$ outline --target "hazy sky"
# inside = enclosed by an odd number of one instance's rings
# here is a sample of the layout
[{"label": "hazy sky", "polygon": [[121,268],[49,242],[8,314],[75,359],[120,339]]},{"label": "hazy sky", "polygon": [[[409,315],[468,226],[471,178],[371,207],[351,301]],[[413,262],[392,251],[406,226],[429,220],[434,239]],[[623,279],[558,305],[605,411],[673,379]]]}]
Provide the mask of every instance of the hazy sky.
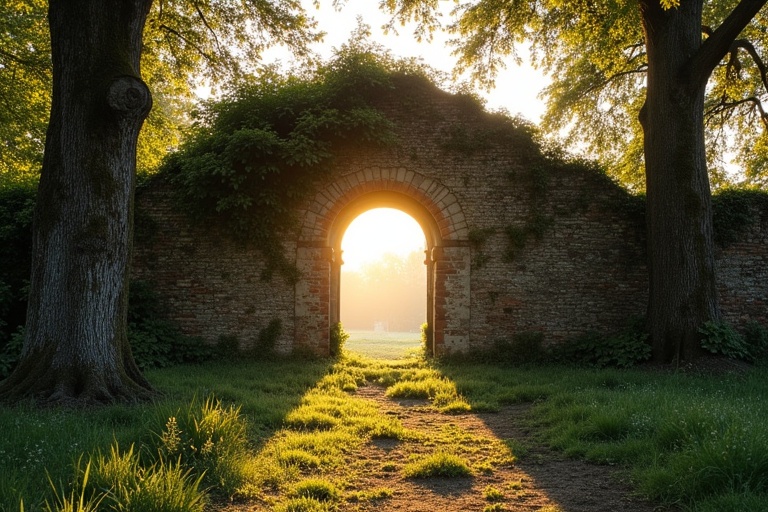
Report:
[{"label": "hazy sky", "polygon": [[[454,66],[456,59],[450,55],[452,50],[446,46],[447,36],[436,32],[431,43],[426,42],[418,43],[413,35],[413,26],[397,27],[398,35],[391,33],[385,35],[381,27],[389,21],[389,16],[378,10],[378,2],[367,0],[347,0],[339,12],[333,8],[331,0],[320,0],[320,9],[316,8],[311,0],[302,0],[303,7],[319,22],[319,29],[326,33],[324,42],[314,48],[321,56],[329,57],[334,50],[347,42],[357,26],[357,16],[361,17],[364,23],[370,26],[373,40],[392,52],[395,57],[419,57],[432,67],[450,73]],[[538,122],[544,110],[543,103],[537,96],[547,82],[541,74],[526,64],[519,66],[510,57],[508,66],[497,79],[495,90],[488,92],[478,91],[487,101],[487,108],[492,109],[504,108],[512,114],[519,114],[534,122]],[[442,0],[444,19],[448,19],[450,11],[455,4],[451,1]],[[285,54],[273,53],[267,54],[267,59],[278,58],[286,60]]]}]

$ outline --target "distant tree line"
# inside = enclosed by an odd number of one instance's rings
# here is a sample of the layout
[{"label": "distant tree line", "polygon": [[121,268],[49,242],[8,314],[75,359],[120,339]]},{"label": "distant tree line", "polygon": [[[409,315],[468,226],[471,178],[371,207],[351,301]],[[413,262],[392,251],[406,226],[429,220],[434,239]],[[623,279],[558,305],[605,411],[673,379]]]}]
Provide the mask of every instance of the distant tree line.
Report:
[{"label": "distant tree line", "polygon": [[423,253],[415,251],[405,256],[387,253],[378,260],[364,265],[359,271],[344,271],[342,266],[341,301],[341,320],[346,329],[373,330],[377,324],[387,330],[402,332],[410,331],[418,332],[426,317],[426,268],[423,262]]}]

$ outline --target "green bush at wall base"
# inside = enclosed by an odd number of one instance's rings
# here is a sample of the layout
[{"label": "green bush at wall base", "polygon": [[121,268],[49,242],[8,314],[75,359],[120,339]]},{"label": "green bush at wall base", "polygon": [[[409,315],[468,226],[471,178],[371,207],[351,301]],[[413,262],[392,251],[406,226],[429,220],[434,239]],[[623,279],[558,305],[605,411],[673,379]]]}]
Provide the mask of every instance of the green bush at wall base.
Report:
[{"label": "green bush at wall base", "polygon": [[349,338],[349,334],[344,330],[342,325],[340,322],[335,324],[331,327],[329,340],[330,344],[330,355],[334,357],[340,355],[344,345]]},{"label": "green bush at wall base", "polygon": [[555,361],[582,366],[598,368],[629,368],[647,360],[651,358],[651,347],[647,342],[647,334],[637,328],[631,327],[616,335],[608,336],[594,332],[587,333],[554,349],[552,354]]},{"label": "green bush at wall base", "polygon": [[426,356],[430,356],[434,355],[434,346],[431,328],[428,323],[422,323],[420,330],[421,333],[420,338],[423,349]]},{"label": "green bush at wall base", "polygon": [[142,369],[161,368],[183,363],[196,363],[209,360],[215,356],[215,349],[206,344],[202,339],[183,335],[175,324],[164,318],[163,311],[158,296],[150,284],[142,281],[131,282],[128,315],[128,337],[136,364]]},{"label": "green bush at wall base", "polygon": [[757,321],[749,321],[745,326],[743,333],[743,336],[754,357],[755,361],[768,362],[768,329]]},{"label": "green bush at wall base", "polygon": [[732,359],[738,359],[752,362],[765,359],[768,352],[768,330],[757,321],[747,322],[742,335],[730,324],[723,322],[705,322],[698,331],[703,335],[701,343],[702,348],[713,354],[720,354]]}]

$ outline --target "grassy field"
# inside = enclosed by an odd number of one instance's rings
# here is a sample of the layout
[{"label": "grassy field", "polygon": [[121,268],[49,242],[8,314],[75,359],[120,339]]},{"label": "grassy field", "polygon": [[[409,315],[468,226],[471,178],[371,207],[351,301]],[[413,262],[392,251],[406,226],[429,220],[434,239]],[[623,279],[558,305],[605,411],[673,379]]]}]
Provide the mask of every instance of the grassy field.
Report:
[{"label": "grassy field", "polygon": [[[405,337],[373,343],[364,336],[350,343],[348,353],[338,361],[277,360],[221,363],[148,372],[149,379],[165,394],[160,402],[138,406],[117,406],[88,411],[38,410],[26,407],[0,408],[0,511],[27,510],[205,510],[234,498],[260,504],[265,510],[290,511],[332,510],[368,499],[387,499],[386,488],[369,495],[345,491],[345,482],[358,477],[346,458],[353,448],[376,439],[413,440],[416,434],[353,392],[361,385],[385,386],[389,397],[424,397],[441,412],[495,411],[509,404],[533,403],[529,421],[539,439],[573,457],[627,468],[639,493],[658,502],[698,512],[768,510],[768,369],[756,368],[742,374],[711,377],[642,370],[591,370],[560,367],[508,367],[470,363],[437,363],[394,355],[389,349],[409,350]],[[379,361],[356,354],[359,345],[388,359]],[[451,441],[460,453],[461,437]]]},{"label": "grassy field", "polygon": [[375,359],[398,359],[410,357],[419,352],[421,345],[420,332],[380,332],[357,330],[346,330],[350,337],[345,346],[350,351]]}]

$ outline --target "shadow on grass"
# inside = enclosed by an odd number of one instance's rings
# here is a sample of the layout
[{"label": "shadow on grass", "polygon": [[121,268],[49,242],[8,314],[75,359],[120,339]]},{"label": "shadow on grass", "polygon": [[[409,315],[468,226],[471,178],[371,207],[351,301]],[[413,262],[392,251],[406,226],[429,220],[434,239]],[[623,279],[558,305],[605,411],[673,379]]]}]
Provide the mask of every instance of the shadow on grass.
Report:
[{"label": "shadow on grass", "polygon": [[271,361],[217,362],[207,365],[174,367],[146,372],[146,376],[164,395],[154,403],[133,406],[119,405],[88,410],[37,409],[25,406],[0,407],[0,482],[0,511],[19,510],[22,498],[26,510],[41,510],[46,500],[53,502],[52,484],[60,489],[71,485],[76,478],[76,464],[78,460],[86,461],[100,452],[109,453],[111,446],[116,444],[125,450],[133,444],[139,448],[143,440],[161,434],[157,430],[158,419],[184,409],[193,401],[213,397],[226,405],[240,406],[240,414],[245,417],[251,446],[257,449],[265,443],[281,426],[286,415],[300,404],[302,397],[331,369],[332,361],[280,359]]}]

